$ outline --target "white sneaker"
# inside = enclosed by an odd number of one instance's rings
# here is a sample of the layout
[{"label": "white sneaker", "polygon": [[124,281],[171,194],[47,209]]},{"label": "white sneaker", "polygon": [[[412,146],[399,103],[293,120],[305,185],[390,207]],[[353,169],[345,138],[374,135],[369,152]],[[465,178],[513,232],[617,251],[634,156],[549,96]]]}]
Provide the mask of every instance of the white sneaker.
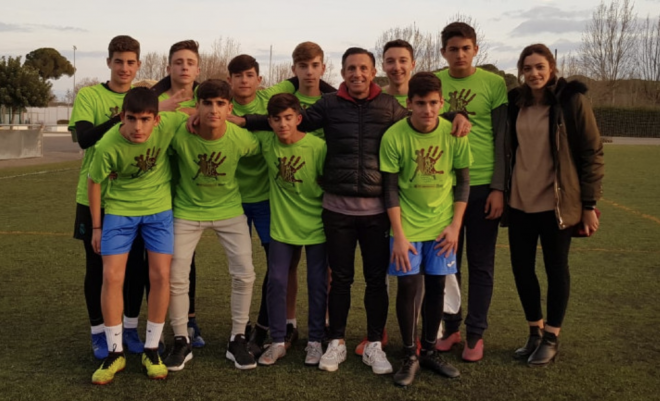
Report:
[{"label": "white sneaker", "polygon": [[318,365],[323,354],[321,342],[308,342],[307,346],[305,349],[306,352],[305,365],[313,366]]},{"label": "white sneaker", "polygon": [[265,365],[267,366],[275,364],[277,360],[286,356],[286,349],[284,343],[274,343],[264,351],[257,362],[261,365]]},{"label": "white sneaker", "polygon": [[362,358],[363,363],[367,365],[372,367],[373,372],[376,374],[388,374],[393,372],[392,366],[388,360],[385,353],[382,349],[380,341],[368,343],[364,350]]},{"label": "white sneaker", "polygon": [[326,351],[320,359],[319,364],[319,369],[331,372],[338,370],[339,364],[345,361],[347,353],[345,344],[340,344],[339,340],[335,339],[330,342],[328,346]]}]

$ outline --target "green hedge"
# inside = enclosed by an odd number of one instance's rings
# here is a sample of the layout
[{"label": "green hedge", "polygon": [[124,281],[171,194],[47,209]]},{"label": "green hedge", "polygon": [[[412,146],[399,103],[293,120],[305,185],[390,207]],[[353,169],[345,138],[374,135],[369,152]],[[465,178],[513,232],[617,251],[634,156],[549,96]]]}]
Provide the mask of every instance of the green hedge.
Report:
[{"label": "green hedge", "polygon": [[619,137],[643,137],[660,138],[660,108],[628,108],[605,106],[594,107],[594,113],[602,136]]}]

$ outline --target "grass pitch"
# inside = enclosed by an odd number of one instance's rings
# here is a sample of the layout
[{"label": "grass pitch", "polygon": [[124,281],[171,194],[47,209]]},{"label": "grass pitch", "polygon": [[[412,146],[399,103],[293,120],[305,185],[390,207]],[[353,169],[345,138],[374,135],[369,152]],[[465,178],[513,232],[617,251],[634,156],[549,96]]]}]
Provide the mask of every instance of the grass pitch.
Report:
[{"label": "grass pitch", "polygon": [[[129,354],[127,368],[109,386],[97,387],[90,383],[92,373],[100,364],[91,355],[88,324],[83,294],[84,254],[81,243],[71,238],[74,214],[78,162],[44,166],[0,170],[0,344],[0,400],[200,400],[213,399],[332,400],[369,399],[452,400],[519,400],[536,399],[561,400],[604,399],[643,400],[660,398],[660,346],[655,341],[660,319],[658,311],[660,272],[660,147],[619,146],[607,145],[606,149],[606,174],[601,230],[592,238],[574,240],[571,252],[572,293],[560,341],[561,347],[558,361],[547,368],[532,369],[512,358],[512,351],[524,342],[528,332],[510,269],[506,230],[501,231],[497,250],[495,290],[485,340],[485,359],[473,365],[460,361],[460,346],[445,357],[463,372],[460,379],[450,380],[422,371],[412,387],[404,389],[395,387],[390,376],[376,376],[351,351],[367,331],[362,298],[365,283],[357,273],[347,335],[349,358],[334,374],[303,366],[306,331],[306,292],[304,286],[304,261],[301,266],[298,314],[302,340],[275,366],[241,372],[224,358],[230,327],[229,303],[230,281],[223,252],[212,235],[204,235],[198,249],[197,318],[208,346],[194,352],[194,358],[182,372],[172,373],[165,382],[151,382],[140,370],[139,356]],[[391,279],[388,357],[397,370],[401,344],[394,311],[395,281]],[[257,277],[251,317],[255,320],[265,263],[262,249],[254,242]],[[140,331],[143,336],[147,307],[143,304]],[[543,281],[543,268],[540,262],[537,270]]]}]

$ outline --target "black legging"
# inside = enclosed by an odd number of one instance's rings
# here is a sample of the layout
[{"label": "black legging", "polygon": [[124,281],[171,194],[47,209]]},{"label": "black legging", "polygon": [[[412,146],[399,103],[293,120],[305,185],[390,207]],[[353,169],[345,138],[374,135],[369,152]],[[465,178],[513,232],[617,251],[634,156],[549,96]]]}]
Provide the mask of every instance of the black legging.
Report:
[{"label": "black legging", "polygon": [[191,267],[189,275],[189,279],[190,283],[189,288],[189,315],[195,315],[195,305],[196,283],[196,273],[195,256],[194,252],[191,263]]},{"label": "black legging", "polygon": [[547,300],[547,324],[554,327],[561,327],[566,312],[570,290],[570,278],[568,260],[571,238],[571,229],[559,230],[554,211],[535,213],[527,213],[512,208],[510,212],[508,233],[509,238],[512,268],[518,292],[525,314],[527,321],[532,322],[543,320],[540,286],[535,271],[535,265],[538,239],[540,237],[543,256],[548,285]]},{"label": "black legging", "polygon": [[[435,347],[436,338],[443,315],[444,299],[445,276],[416,274],[398,277],[398,289],[396,303],[396,311],[404,347],[411,348],[415,345],[417,322],[421,306],[422,322],[422,329],[421,344],[423,349],[432,351]],[[422,293],[425,294],[422,302]]]},{"label": "black legging", "polygon": [[[124,303],[124,314],[128,317],[133,318],[139,316],[145,289],[149,284],[147,263],[143,239],[139,234],[134,242],[128,257],[123,293]],[[84,290],[86,303],[91,326],[96,326],[104,323],[101,307],[101,290],[103,282],[103,266],[102,257],[94,251],[91,245],[91,238],[83,240],[86,257],[86,272],[84,282]]]}]

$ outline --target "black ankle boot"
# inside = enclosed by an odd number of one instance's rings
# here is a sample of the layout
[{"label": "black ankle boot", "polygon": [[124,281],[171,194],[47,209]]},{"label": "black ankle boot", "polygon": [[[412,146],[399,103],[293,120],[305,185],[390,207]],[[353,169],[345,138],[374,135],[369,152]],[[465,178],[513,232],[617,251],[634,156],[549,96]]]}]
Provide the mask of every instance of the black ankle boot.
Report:
[{"label": "black ankle boot", "polygon": [[517,349],[514,353],[514,357],[517,359],[528,359],[530,355],[534,352],[540,343],[542,336],[542,332],[539,326],[530,326],[530,333],[528,338],[524,346]]},{"label": "black ankle boot", "polygon": [[531,366],[545,366],[557,358],[558,350],[558,339],[556,335],[549,332],[544,332],[541,342],[534,352],[530,356],[527,363]]}]

